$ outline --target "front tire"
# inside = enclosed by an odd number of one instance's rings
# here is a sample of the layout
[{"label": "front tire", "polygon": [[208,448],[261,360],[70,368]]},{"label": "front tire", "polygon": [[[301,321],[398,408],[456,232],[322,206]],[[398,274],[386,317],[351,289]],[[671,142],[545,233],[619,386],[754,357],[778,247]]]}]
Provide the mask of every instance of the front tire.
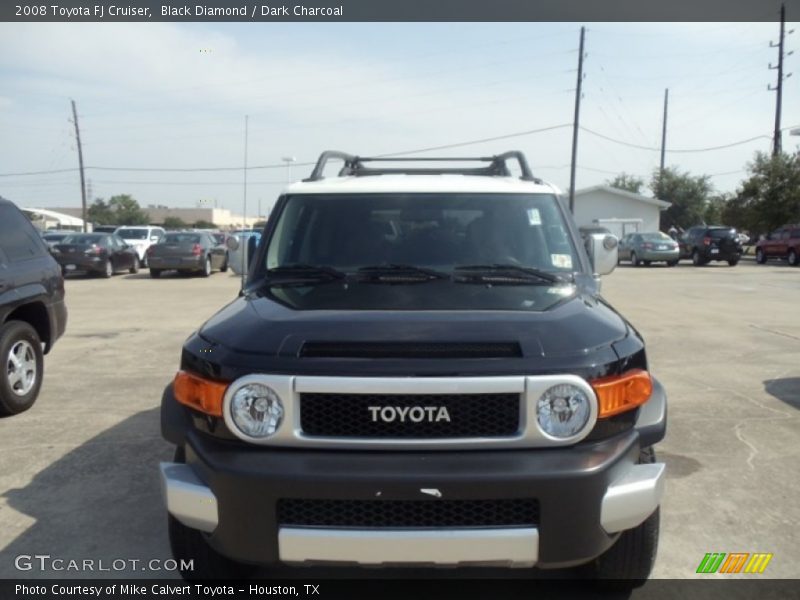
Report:
[{"label": "front tire", "polygon": [[766,255],[765,254],[761,248],[756,249],[756,262],[759,264],[765,264],[767,259]]},{"label": "front tire", "polygon": [[[238,580],[253,574],[258,567],[234,561],[220,554],[210,547],[205,533],[188,527],[171,515],[168,515],[168,535],[172,556],[177,561],[182,578],[188,581],[197,581],[211,579],[221,579]],[[185,450],[179,446],[175,451],[174,462],[185,463]],[[191,564],[191,569],[184,568]]]},{"label": "front tire", "polygon": [[792,266],[797,266],[798,264],[798,257],[797,253],[794,249],[790,249],[787,257],[789,265]]},{"label": "front tire", "polygon": [[692,261],[693,265],[697,267],[705,265],[705,261],[701,258],[699,253],[697,249],[694,249],[692,253]]},{"label": "front tire", "polygon": [[224,261],[220,269],[220,272],[224,273],[228,271],[229,256],[227,252],[226,252]]},{"label": "front tire", "polygon": [[113,265],[110,259],[106,259],[103,269],[102,273],[101,273],[104,278],[110,278],[114,275],[114,270]]},{"label": "front tire", "polygon": [[678,263],[680,261],[676,260],[670,260],[672,261],[667,261],[667,263],[666,263],[668,267],[675,267]]},{"label": "front tire", "polygon": [[631,252],[631,262],[634,267],[638,267],[640,266],[640,262],[635,252]]},{"label": "front tire", "polygon": [[149,273],[150,271],[150,277],[153,278],[160,278],[162,271],[163,270],[158,269],[150,268]]},{"label": "front tire", "polygon": [[140,266],[138,260],[135,256],[133,262],[133,263],[129,270],[130,275],[131,274],[137,274],[139,271]]},{"label": "front tire", "polygon": [[28,322],[12,320],[0,327],[0,409],[0,416],[6,416],[20,413],[29,409],[34,403],[40,390],[43,374],[43,355],[41,341],[37,332]]},{"label": "front tire", "polygon": [[202,276],[205,277],[209,277],[212,273],[212,267],[210,257],[207,256],[204,263],[202,272]]},{"label": "front tire", "polygon": [[728,260],[728,262],[729,266],[734,267],[738,264],[739,260],[739,258],[734,258],[736,259],[732,259]]},{"label": "front tire", "polygon": [[[603,554],[588,565],[589,575],[603,588],[625,591],[642,586],[647,580],[652,570],[657,552],[660,516],[658,508],[654,513],[636,528],[622,532],[615,544]],[[652,447],[641,449],[639,463],[655,463],[655,454]]]}]

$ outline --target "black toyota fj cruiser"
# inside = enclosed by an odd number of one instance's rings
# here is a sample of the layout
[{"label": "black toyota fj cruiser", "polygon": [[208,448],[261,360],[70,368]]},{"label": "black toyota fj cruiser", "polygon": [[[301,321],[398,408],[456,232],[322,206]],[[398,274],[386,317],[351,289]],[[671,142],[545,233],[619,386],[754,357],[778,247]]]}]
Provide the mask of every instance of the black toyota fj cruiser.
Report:
[{"label": "black toyota fj cruiser", "polygon": [[[583,565],[593,578],[623,580],[632,588],[649,577],[656,551],[665,465],[656,462],[652,446],[666,434],[666,395],[649,371],[644,342],[635,329],[601,297],[599,277],[616,265],[616,238],[603,234],[590,235],[588,256],[576,227],[554,187],[536,179],[519,151],[478,159],[479,166],[464,167],[461,159],[426,159],[426,166],[403,159],[373,159],[326,151],[308,179],[289,186],[279,198],[254,257],[241,296],[217,313],[184,343],[178,375],[163,393],[162,435],[176,447],[174,462],[160,464],[174,558],[194,560],[185,578],[238,576],[260,565],[501,566],[552,569]],[[337,177],[323,178],[327,164],[343,161]]]}]

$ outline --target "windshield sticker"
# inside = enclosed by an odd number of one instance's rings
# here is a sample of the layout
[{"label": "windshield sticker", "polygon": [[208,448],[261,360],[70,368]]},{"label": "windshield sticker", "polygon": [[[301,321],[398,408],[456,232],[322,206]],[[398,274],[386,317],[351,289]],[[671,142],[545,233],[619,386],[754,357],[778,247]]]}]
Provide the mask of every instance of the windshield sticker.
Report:
[{"label": "windshield sticker", "polygon": [[568,254],[551,254],[551,261],[553,266],[558,268],[571,269],[572,267],[572,257]]},{"label": "windshield sticker", "polygon": [[531,226],[537,225],[541,225],[541,218],[539,210],[536,208],[531,208],[527,210],[528,219]]}]

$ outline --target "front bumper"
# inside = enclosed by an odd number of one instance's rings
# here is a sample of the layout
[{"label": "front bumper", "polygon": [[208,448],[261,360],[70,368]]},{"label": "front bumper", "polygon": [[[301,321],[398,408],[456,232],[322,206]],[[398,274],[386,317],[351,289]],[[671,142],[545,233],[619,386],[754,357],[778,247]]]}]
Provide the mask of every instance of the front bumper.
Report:
[{"label": "front bumper", "polygon": [[[169,385],[162,400],[162,433],[167,440],[185,449],[185,463],[161,463],[161,483],[168,511],[185,525],[208,533],[208,543],[219,552],[241,562],[264,565],[293,564],[523,566],[562,568],[589,562],[612,546],[622,530],[636,527],[657,509],[664,491],[664,464],[639,464],[640,449],[654,444],[664,438],[666,423],[666,393],[655,379],[653,396],[639,411],[634,428],[609,439],[559,448],[519,448],[504,450],[351,450],[260,447],[212,437],[193,428],[188,411],[174,400]],[[304,526],[295,522],[282,523],[278,505],[281,499],[357,502],[536,499],[539,517],[524,526],[494,526],[474,528],[436,527],[394,529],[356,526],[338,527]]]}]

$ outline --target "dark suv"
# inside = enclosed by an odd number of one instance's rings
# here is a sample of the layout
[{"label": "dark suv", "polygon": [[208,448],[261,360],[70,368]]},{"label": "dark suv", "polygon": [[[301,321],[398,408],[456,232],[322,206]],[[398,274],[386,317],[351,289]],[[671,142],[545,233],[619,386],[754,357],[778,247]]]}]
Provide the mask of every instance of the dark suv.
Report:
[{"label": "dark suv", "polygon": [[[243,292],[185,341],[176,378],[164,391],[161,410],[162,435],[176,447],[174,460],[160,464],[173,555],[190,578],[229,577],[246,573],[256,565],[473,566],[561,568],[584,565],[591,577],[619,580],[632,587],[645,581],[655,560],[665,465],[656,461],[652,446],[665,436],[667,395],[650,373],[643,337],[600,295],[599,277],[616,267],[616,237],[590,233],[590,260],[578,231],[556,188],[534,177],[520,152],[475,159],[479,167],[440,167],[441,163],[468,159],[423,159],[434,166],[406,168],[403,159],[371,159],[331,151],[322,155],[310,178],[289,186],[277,201],[252,262]],[[337,177],[323,177],[327,161],[345,162]],[[523,175],[513,177],[505,163],[514,160]],[[377,161],[394,160],[394,166],[376,166]]]},{"label": "dark suv", "polygon": [[797,266],[800,262],[800,225],[786,225],[771,233],[764,238],[758,241],[756,245],[756,261],[760,264],[766,263],[768,259],[780,258],[781,259],[786,259],[791,266]]},{"label": "dark suv", "polygon": [[22,412],[30,408],[37,398],[43,378],[43,357],[65,330],[67,315],[64,299],[64,283],[60,268],[49,252],[46,244],[26,216],[11,202],[0,198],[0,415],[5,416]]},{"label": "dark suv", "polygon": [[735,229],[730,227],[722,226],[696,226],[691,228],[679,238],[680,259],[690,258],[695,266],[702,266],[712,261],[726,261],[731,266],[735,266],[739,261],[742,254],[742,247]]}]

